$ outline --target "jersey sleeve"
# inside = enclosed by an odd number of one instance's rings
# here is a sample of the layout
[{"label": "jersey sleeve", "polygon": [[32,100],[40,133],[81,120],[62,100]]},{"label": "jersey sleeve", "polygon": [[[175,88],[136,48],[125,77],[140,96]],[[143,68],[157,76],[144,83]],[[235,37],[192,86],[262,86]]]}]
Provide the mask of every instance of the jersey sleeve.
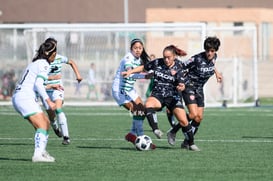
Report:
[{"label": "jersey sleeve", "polygon": [[68,64],[69,62],[69,61],[68,57],[61,55],[57,54],[55,59],[59,61],[60,61],[60,63]]},{"label": "jersey sleeve", "polygon": [[48,98],[48,94],[47,94],[45,89],[44,84],[47,80],[48,79],[49,65],[48,63],[44,61],[45,62],[41,62],[38,67],[38,72],[35,82],[35,89],[44,100]]},{"label": "jersey sleeve", "polygon": [[189,59],[183,62],[183,64],[184,68],[189,69],[194,67],[195,66],[195,62],[196,58],[194,56]]}]

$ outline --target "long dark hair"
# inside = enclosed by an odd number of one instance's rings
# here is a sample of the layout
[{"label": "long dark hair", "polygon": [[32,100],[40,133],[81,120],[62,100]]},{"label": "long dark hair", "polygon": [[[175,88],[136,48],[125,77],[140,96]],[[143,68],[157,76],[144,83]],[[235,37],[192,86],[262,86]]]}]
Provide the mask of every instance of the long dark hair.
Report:
[{"label": "long dark hair", "polygon": [[173,54],[177,55],[178,56],[186,56],[187,54],[184,50],[180,49],[177,47],[173,45],[168,45],[170,46],[165,47],[163,51],[164,52],[167,50],[173,52]]},{"label": "long dark hair", "polygon": [[135,43],[139,42],[143,47],[143,50],[141,55],[140,56],[140,57],[142,61],[142,63],[143,65],[148,63],[150,60],[150,58],[145,49],[144,46],[143,42],[139,39],[138,38],[134,38],[136,39],[131,40],[130,46],[130,50],[132,50],[132,46],[133,47]]},{"label": "long dark hair", "polygon": [[56,43],[55,43],[52,41],[48,42],[45,42],[41,44],[38,50],[36,55],[33,59],[32,62],[34,62],[39,59],[44,59],[48,60],[51,55],[55,52],[57,51],[57,47]]}]

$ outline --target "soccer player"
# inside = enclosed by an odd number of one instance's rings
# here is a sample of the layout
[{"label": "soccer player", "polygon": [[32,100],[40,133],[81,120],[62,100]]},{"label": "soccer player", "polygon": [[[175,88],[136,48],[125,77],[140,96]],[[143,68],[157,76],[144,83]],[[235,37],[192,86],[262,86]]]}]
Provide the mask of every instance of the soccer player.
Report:
[{"label": "soccer player", "polygon": [[183,56],[187,54],[182,50],[177,48],[176,46],[171,45],[164,48],[163,53],[163,58],[157,59],[141,66],[135,68],[122,73],[126,77],[130,76],[133,73],[141,72],[145,70],[147,71],[154,70],[154,84],[151,95],[148,98],[145,104],[146,110],[146,116],[152,129],[154,130],[158,128],[153,116],[155,112],[161,109],[166,106],[175,116],[182,128],[184,134],[188,141],[189,145],[189,150],[195,151],[199,151],[199,148],[194,144],[194,140],[191,123],[190,125],[187,119],[186,114],[183,106],[181,97],[179,93],[185,89],[182,65],[182,62],[175,57],[179,56]]},{"label": "soccer player", "polygon": [[[130,77],[126,77],[126,78],[121,75],[121,72],[125,71],[130,70],[140,65],[146,64],[149,60],[149,57],[144,48],[143,42],[137,38],[130,41],[130,52],[127,53],[121,61],[117,71],[114,78],[112,86],[112,93],[113,97],[119,106],[123,106],[126,109],[133,113],[133,117],[132,124],[130,131],[125,137],[126,140],[134,144],[137,137],[144,134],[143,125],[143,121],[145,117],[143,102],[141,98],[137,93],[134,87],[135,81],[136,83],[136,78],[145,78],[145,74],[144,77],[141,74],[137,75],[137,74]],[[155,149],[155,145],[152,145],[151,149]]]},{"label": "soccer player", "polygon": [[[45,101],[43,101],[44,107],[45,107],[49,117],[51,125],[56,135],[63,138],[62,145],[66,145],[70,144],[68,125],[66,116],[62,109],[62,107],[64,99],[64,90],[48,89],[47,90],[47,94],[49,95],[50,99],[56,103],[56,109],[55,111],[51,110]],[[64,56],[57,54],[54,61],[50,64],[50,69],[48,77],[48,82],[47,80],[46,85],[51,85],[58,84],[62,85],[62,77],[61,72],[62,68],[62,64],[69,64],[72,68],[76,76],[76,80],[77,80],[79,84],[82,80],[82,78],[77,67],[76,63],[72,60],[69,59],[65,56]],[[45,40],[45,43],[50,42],[57,44],[57,40],[53,38],[49,38]],[[57,121],[55,118],[57,115]]]},{"label": "soccer player", "polygon": [[89,99],[90,99],[90,95],[92,91],[93,92],[95,93],[96,100],[99,100],[99,93],[96,86],[96,81],[95,77],[96,79],[95,68],[96,68],[94,63],[91,63],[90,66],[90,68],[88,72],[88,90],[86,98]]},{"label": "soccer player", "polygon": [[[47,117],[43,112],[40,106],[37,102],[37,96],[36,94],[37,92],[53,111],[56,107],[55,103],[51,101],[48,95],[45,90],[44,83],[47,80],[49,69],[50,71],[49,64],[54,61],[55,55],[56,57],[57,45],[52,42],[47,42],[40,45],[37,55],[33,58],[32,62],[27,66],[21,79],[18,83],[15,89],[14,94],[12,98],[12,102],[15,109],[18,112],[26,119],[31,123],[35,130],[35,134],[34,139],[35,144],[34,153],[32,159],[33,162],[54,162],[55,158],[49,155],[49,154],[46,150],[48,139],[48,132],[50,125],[50,123]],[[58,84],[47,88],[60,88]]]},{"label": "soccer player", "polygon": [[[183,63],[184,67],[189,70],[185,77],[185,83],[186,87],[184,91],[182,92],[183,98],[188,109],[189,113],[188,118],[192,127],[193,134],[195,135],[197,132],[203,117],[205,103],[204,102],[204,93],[203,88],[205,84],[212,75],[216,74],[217,81],[221,82],[222,78],[221,74],[215,69],[215,64],[217,57],[216,51],[217,52],[220,46],[220,40],[216,37],[207,37],[204,42],[204,49],[205,51],[195,55]],[[169,144],[174,145],[175,143],[175,139],[176,133],[179,129],[181,125],[176,125],[167,133],[168,139]],[[181,146],[182,148],[189,149],[189,140],[185,139]]]}]

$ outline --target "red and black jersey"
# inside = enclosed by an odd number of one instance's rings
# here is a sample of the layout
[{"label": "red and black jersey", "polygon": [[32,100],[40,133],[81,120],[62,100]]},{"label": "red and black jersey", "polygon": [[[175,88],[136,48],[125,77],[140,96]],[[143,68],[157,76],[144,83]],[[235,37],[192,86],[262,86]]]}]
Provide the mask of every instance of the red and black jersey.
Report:
[{"label": "red and black jersey", "polygon": [[151,96],[152,95],[166,98],[167,97],[175,97],[179,96],[176,87],[179,83],[184,83],[184,78],[183,76],[184,72],[182,68],[183,66],[182,62],[176,59],[175,64],[171,67],[167,67],[164,62],[164,58],[160,58],[150,62],[148,64],[144,65],[144,69],[148,71],[153,70],[154,74],[154,79]]},{"label": "red and black jersey", "polygon": [[217,57],[216,53],[213,60],[207,60],[205,51],[195,55],[191,57],[191,58],[184,62],[183,63],[184,68],[188,69],[188,73],[185,76],[185,82],[186,86],[190,86],[195,89],[198,89],[203,88],[204,85],[212,75],[214,75],[215,66],[215,62]]}]

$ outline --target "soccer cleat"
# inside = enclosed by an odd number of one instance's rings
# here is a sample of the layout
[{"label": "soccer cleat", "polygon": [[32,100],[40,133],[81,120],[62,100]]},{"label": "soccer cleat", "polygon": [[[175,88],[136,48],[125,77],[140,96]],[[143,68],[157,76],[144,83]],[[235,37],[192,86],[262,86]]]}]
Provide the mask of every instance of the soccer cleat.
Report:
[{"label": "soccer cleat", "polygon": [[156,149],[156,145],[152,143],[150,145],[150,150],[152,150]]},{"label": "soccer cleat", "polygon": [[65,145],[69,145],[70,144],[70,140],[69,137],[65,136],[63,138],[62,144]]},{"label": "soccer cleat", "polygon": [[58,137],[62,137],[63,136],[61,130],[58,128],[53,128],[54,132]]},{"label": "soccer cleat", "polygon": [[194,151],[201,151],[197,146],[193,144],[194,145],[189,146],[189,150]]},{"label": "soccer cleat", "polygon": [[163,137],[163,132],[161,130],[157,129],[156,129],[153,131],[157,138],[160,139],[161,139],[162,135]]},{"label": "soccer cleat", "polygon": [[176,134],[171,132],[172,131],[168,131],[167,133],[168,143],[173,146],[174,144],[175,146],[175,142]]},{"label": "soccer cleat", "polygon": [[32,157],[32,162],[55,162],[55,158],[49,155],[49,153],[45,151],[45,152],[40,155],[36,155]]},{"label": "soccer cleat", "polygon": [[137,136],[129,132],[125,137],[125,141],[126,139],[127,141],[132,143],[135,144],[135,139],[136,141]]},{"label": "soccer cleat", "polygon": [[185,138],[181,145],[182,150],[183,149],[187,149],[188,151],[189,147],[189,144],[187,140]]}]

